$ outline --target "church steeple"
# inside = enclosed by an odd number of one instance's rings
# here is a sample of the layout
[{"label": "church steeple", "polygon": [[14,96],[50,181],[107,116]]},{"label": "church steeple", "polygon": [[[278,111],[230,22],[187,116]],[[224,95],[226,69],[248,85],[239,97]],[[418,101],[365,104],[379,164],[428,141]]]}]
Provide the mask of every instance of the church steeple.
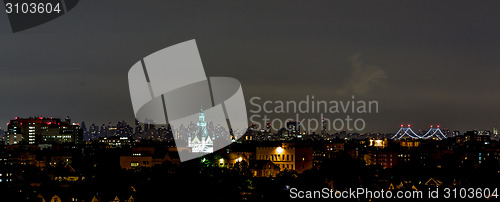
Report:
[{"label": "church steeple", "polygon": [[199,127],[201,122],[205,123],[205,116],[203,111],[203,107],[202,105],[200,111],[199,116],[199,120],[198,125]]},{"label": "church steeple", "polygon": [[197,124],[198,128],[196,134],[194,134],[194,138],[191,138],[187,141],[189,142],[188,146],[192,147],[192,152],[212,152],[213,147],[213,143],[212,139],[208,134],[207,128],[207,124],[205,118],[205,114],[203,111],[203,106],[201,106],[200,109],[199,118]]},{"label": "church steeple", "polygon": [[205,115],[203,111],[203,107],[201,105],[201,110],[199,114],[199,120],[197,124],[198,128],[202,135],[202,139],[203,139],[208,135],[207,130],[206,128],[207,124],[205,120]]}]

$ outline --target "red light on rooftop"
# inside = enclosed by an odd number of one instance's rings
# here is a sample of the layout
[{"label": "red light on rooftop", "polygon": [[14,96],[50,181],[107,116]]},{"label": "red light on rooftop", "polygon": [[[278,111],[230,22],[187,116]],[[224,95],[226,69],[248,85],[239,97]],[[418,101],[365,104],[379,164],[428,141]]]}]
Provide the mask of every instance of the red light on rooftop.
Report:
[{"label": "red light on rooftop", "polygon": [[412,125],[408,124],[408,128],[409,127]]},{"label": "red light on rooftop", "polygon": [[433,128],[433,125],[430,125],[431,128]]},{"label": "red light on rooftop", "polygon": [[403,127],[403,124],[401,124],[401,127]]},{"label": "red light on rooftop", "polygon": [[437,125],[438,128],[441,126]]}]

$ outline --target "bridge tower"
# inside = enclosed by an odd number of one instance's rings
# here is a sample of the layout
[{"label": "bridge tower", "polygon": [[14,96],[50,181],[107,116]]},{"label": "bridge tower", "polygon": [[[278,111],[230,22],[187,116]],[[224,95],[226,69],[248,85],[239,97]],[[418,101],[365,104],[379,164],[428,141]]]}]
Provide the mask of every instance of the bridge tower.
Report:
[{"label": "bridge tower", "polygon": [[431,125],[429,130],[421,137],[424,139],[426,139],[434,137],[438,138],[440,140],[448,138],[441,132],[440,127],[438,124],[436,128],[433,128],[433,125]]},{"label": "bridge tower", "polygon": [[408,124],[405,128],[403,124],[401,124],[401,128],[399,130],[391,139],[393,139],[398,140],[407,136],[411,138],[417,139],[422,138],[413,131],[410,126],[412,125]]}]

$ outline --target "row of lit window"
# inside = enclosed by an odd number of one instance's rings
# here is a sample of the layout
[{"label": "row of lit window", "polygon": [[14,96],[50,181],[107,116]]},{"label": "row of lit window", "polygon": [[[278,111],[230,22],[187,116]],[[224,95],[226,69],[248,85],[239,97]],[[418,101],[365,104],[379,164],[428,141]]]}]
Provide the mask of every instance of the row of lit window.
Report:
[{"label": "row of lit window", "polygon": [[[393,156],[392,154],[388,155],[384,154],[383,154],[379,155],[379,156],[384,158],[388,156],[390,157],[394,157]],[[374,157],[378,156],[376,155],[378,154],[374,154]]]},{"label": "row of lit window", "polygon": [[[278,161],[285,161],[285,154],[279,155],[280,154],[276,154],[272,155],[265,155],[265,160]],[[286,161],[293,161],[294,157],[294,155],[288,155],[287,153],[286,157]],[[264,155],[259,155],[259,159],[264,159]]]},{"label": "row of lit window", "polygon": [[100,142],[105,142],[109,143],[114,142],[123,142],[120,140],[100,140]]},{"label": "row of lit window", "polygon": [[293,164],[277,164],[277,166],[283,168],[281,169],[285,169],[285,165],[286,165],[286,169],[292,169],[293,171],[294,167],[293,169]]},{"label": "row of lit window", "polygon": [[43,136],[46,138],[71,138],[70,134],[69,136],[67,135],[63,136]]},{"label": "row of lit window", "polygon": [[[273,150],[277,148],[275,147],[257,147],[257,149],[272,149]],[[286,150],[287,149],[295,149],[292,147],[282,147],[282,149]]]}]

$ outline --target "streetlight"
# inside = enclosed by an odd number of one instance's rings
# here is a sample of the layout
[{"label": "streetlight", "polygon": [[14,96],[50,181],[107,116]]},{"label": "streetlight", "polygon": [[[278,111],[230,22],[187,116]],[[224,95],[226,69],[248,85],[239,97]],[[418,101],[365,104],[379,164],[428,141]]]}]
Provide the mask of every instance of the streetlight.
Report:
[{"label": "streetlight", "polygon": [[277,155],[278,154],[282,154],[283,152],[284,151],[282,147],[278,147],[276,150]]},{"label": "streetlight", "polygon": [[242,162],[242,157],[240,157],[236,159],[236,162]]}]

